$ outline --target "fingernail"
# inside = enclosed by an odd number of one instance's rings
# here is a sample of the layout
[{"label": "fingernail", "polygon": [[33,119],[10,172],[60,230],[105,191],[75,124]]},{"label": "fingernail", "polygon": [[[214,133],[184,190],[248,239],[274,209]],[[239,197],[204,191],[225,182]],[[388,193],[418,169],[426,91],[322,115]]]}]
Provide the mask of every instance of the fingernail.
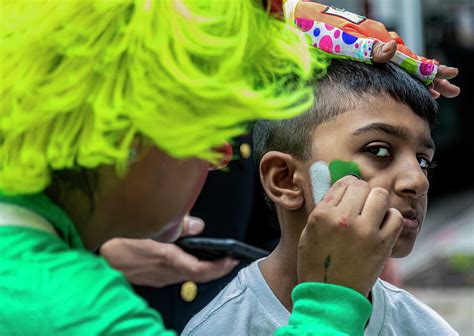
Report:
[{"label": "fingernail", "polygon": [[196,234],[200,232],[204,227],[204,223],[200,218],[194,217],[189,216],[187,219],[187,223],[189,232],[192,234]]},{"label": "fingernail", "polygon": [[429,89],[432,97],[435,99],[439,98],[440,97],[440,93],[439,93],[436,91],[432,89]]}]

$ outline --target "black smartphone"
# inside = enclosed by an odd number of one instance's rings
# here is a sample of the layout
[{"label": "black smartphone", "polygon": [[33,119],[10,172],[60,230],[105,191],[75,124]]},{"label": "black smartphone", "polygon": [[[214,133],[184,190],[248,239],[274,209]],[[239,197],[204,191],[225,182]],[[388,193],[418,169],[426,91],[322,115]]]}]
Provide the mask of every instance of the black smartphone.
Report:
[{"label": "black smartphone", "polygon": [[249,245],[239,241],[232,239],[205,238],[203,237],[185,237],[177,240],[175,243],[184,250],[202,260],[214,260],[228,256],[241,261],[249,263],[269,255],[269,251]]}]

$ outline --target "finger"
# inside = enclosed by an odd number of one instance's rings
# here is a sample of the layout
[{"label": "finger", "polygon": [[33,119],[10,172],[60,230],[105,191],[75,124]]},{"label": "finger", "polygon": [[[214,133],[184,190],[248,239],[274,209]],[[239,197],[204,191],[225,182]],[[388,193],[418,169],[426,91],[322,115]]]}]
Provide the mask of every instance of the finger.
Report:
[{"label": "finger", "polygon": [[458,86],[451,84],[448,80],[444,79],[435,79],[433,83],[434,85],[433,89],[441,95],[447,98],[451,98],[455,97],[459,95],[461,90]]},{"label": "finger", "polygon": [[327,206],[332,207],[337,206],[343,197],[348,185],[352,182],[358,180],[354,175],[348,175],[338,180],[328,191],[325,195],[322,200],[318,205],[319,207],[323,207]]},{"label": "finger", "polygon": [[441,96],[439,92],[438,92],[432,88],[429,88],[430,93],[431,95],[434,99],[438,99]]},{"label": "finger", "polygon": [[395,54],[397,49],[395,40],[393,40],[386,42],[382,42],[376,41],[373,48],[372,53],[372,59],[374,63],[385,63],[391,60]]},{"label": "finger", "polygon": [[436,76],[437,79],[451,79],[457,76],[459,72],[458,68],[445,66],[446,65],[440,65],[438,69],[438,72]]},{"label": "finger", "polygon": [[389,194],[385,189],[377,187],[371,190],[368,196],[361,213],[361,217],[364,218],[362,222],[367,223],[373,227],[379,229],[385,217],[386,213],[390,206],[390,198]]},{"label": "finger", "polygon": [[204,229],[205,225],[203,220],[197,217],[189,216],[185,216],[183,224],[183,228],[181,233],[181,237],[191,236],[200,234]]},{"label": "finger", "polygon": [[361,180],[357,180],[350,183],[345,192],[343,197],[338,206],[346,215],[351,216],[356,216],[360,214],[363,208],[370,190],[368,183]]},{"label": "finger", "polygon": [[393,208],[389,208],[386,213],[386,215],[383,221],[381,230],[382,236],[384,241],[393,248],[393,244],[394,245],[398,239],[403,229],[403,217],[398,210]]},{"label": "finger", "polygon": [[181,270],[185,274],[189,273],[194,265],[200,260],[193,255],[185,251],[180,247],[175,244],[163,244],[168,246],[166,257],[169,261],[169,264],[173,265],[174,268]]},{"label": "finger", "polygon": [[199,261],[195,266],[191,274],[190,280],[195,281],[201,283],[205,283],[222,277],[226,275],[232,271],[239,263],[239,261],[229,258],[225,258],[212,261]]}]

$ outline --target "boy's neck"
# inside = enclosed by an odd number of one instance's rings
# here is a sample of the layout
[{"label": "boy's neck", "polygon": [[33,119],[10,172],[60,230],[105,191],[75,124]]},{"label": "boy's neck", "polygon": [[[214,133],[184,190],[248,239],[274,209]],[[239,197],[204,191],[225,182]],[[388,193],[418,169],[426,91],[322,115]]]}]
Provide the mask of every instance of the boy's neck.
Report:
[{"label": "boy's neck", "polygon": [[279,244],[271,254],[259,264],[260,271],[261,271],[264,278],[274,294],[287,310],[291,312],[292,310],[292,300],[291,296],[293,288],[298,284],[297,269],[297,255],[299,236],[298,234],[295,238],[289,237],[282,238]]}]

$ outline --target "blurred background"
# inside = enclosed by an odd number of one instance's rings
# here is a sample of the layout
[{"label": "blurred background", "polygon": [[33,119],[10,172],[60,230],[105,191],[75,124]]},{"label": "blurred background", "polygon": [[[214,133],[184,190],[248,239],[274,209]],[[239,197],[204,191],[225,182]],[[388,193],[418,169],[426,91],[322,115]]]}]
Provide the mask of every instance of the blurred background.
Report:
[{"label": "blurred background", "polygon": [[462,88],[460,96],[454,99],[439,98],[439,124],[433,133],[437,148],[435,160],[438,166],[430,173],[430,200],[428,214],[414,250],[408,257],[394,261],[390,276],[400,286],[410,291],[441,314],[461,335],[474,335],[474,167],[469,161],[474,158],[474,96],[473,83],[468,78],[474,79],[474,0],[354,0],[326,1],[317,2],[342,8],[384,22],[388,30],[397,31],[411,49],[418,54],[437,59],[443,64],[458,67],[460,71],[459,76],[451,81]]}]

